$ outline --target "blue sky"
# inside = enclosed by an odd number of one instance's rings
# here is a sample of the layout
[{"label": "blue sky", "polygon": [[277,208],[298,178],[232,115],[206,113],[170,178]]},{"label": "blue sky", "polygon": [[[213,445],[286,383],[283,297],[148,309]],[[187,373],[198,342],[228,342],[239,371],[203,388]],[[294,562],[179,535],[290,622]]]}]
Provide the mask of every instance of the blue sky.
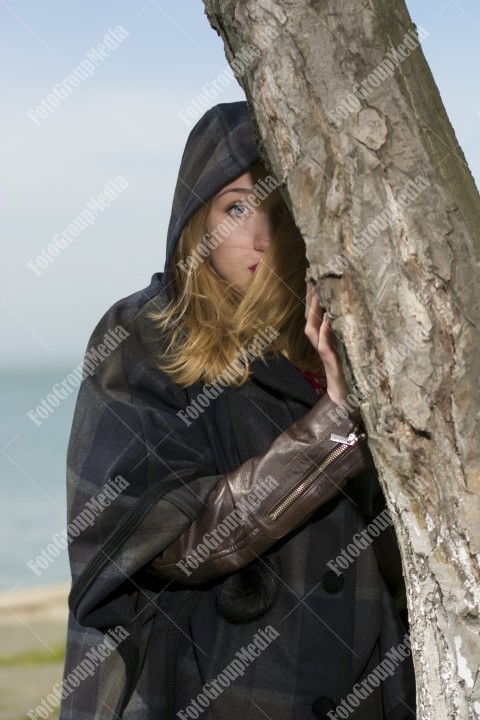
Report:
[{"label": "blue sky", "polygon": [[[0,36],[4,54],[2,81],[2,159],[0,166],[2,209],[2,345],[0,365],[75,366],[80,362],[94,325],[113,302],[148,285],[153,272],[163,269],[165,237],[177,171],[189,127],[176,116],[226,65],[222,42],[207,21],[201,0],[184,0],[174,3],[141,0],[68,3],[55,0],[40,3],[29,0],[0,0]],[[480,89],[477,81],[480,64],[480,5],[477,0],[406,0],[413,20],[430,32],[422,46],[475,179],[480,186]],[[78,65],[91,47],[99,44],[108,30],[122,25],[130,35],[38,126],[26,114]],[[88,200],[102,192],[106,182],[121,175],[129,185],[39,276],[27,264],[84,209]],[[243,99],[243,90],[234,82],[214,102]]]}]

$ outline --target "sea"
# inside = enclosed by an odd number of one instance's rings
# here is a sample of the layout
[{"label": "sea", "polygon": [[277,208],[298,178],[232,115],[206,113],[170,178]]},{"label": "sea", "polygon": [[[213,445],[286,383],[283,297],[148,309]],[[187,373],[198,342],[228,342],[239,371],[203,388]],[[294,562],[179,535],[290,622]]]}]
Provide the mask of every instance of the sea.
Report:
[{"label": "sea", "polygon": [[56,557],[47,551],[48,563],[44,558],[41,568],[37,559],[52,541],[54,535],[66,528],[66,455],[78,388],[69,383],[70,393],[54,407],[51,402],[46,402],[45,418],[40,417],[36,410],[52,391],[53,386],[66,378],[72,371],[74,365],[43,368],[33,367],[0,368],[0,429],[2,453],[0,459],[2,498],[0,506],[0,591],[17,590],[71,580],[67,549],[60,549]]}]

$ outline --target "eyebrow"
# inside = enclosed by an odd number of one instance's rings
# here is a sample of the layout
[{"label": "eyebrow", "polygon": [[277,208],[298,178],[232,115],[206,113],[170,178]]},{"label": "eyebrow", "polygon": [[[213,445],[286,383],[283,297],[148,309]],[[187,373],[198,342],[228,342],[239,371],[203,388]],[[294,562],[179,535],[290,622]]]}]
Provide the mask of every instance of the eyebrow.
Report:
[{"label": "eyebrow", "polygon": [[253,191],[253,187],[247,188],[239,187],[235,187],[237,188],[231,188],[223,191],[219,193],[215,196],[215,198],[219,198],[225,194],[232,192],[236,192],[249,193]]}]

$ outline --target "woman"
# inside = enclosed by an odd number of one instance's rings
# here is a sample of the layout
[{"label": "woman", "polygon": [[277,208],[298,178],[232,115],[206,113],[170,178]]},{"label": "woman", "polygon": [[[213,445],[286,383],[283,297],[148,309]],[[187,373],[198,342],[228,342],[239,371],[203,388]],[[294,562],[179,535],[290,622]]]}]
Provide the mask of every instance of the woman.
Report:
[{"label": "woman", "polygon": [[[69,546],[73,580],[61,719],[120,718],[127,720],[162,718],[226,718],[292,720],[344,717],[393,720],[414,717],[415,684],[405,625],[399,614],[403,586],[398,552],[390,523],[373,537],[361,532],[385,506],[359,414],[347,412],[342,404],[348,393],[329,322],[304,275],[307,268],[303,243],[282,200],[277,183],[261,164],[245,102],[218,105],[207,112],[192,130],[183,155],[168,232],[165,272],[154,274],[149,287],[113,304],[93,331],[86,357],[96,359],[94,372],[86,373],[79,392],[68,452],[69,523],[73,525],[88,507],[90,520]],[[96,350],[113,332],[119,340],[107,354]],[[396,659],[381,665],[392,648]],[[361,552],[352,541],[364,538]]]}]

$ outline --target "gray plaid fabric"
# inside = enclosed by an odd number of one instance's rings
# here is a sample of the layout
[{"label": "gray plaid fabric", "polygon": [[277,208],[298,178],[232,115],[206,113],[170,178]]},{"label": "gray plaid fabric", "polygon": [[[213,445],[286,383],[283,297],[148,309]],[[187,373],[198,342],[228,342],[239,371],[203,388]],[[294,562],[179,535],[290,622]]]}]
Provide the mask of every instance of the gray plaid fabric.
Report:
[{"label": "gray plaid fabric", "polygon": [[[271,550],[279,566],[280,590],[272,609],[256,621],[233,625],[216,611],[216,595],[224,582],[222,578],[194,588],[159,580],[147,572],[146,565],[185,530],[202,509],[204,499],[215,487],[221,475],[241,465],[227,391],[221,393],[189,427],[178,415],[202,390],[201,382],[183,391],[154,366],[154,354],[161,350],[145,313],[167,301],[165,273],[154,273],[148,287],[115,303],[102,317],[90,337],[87,348],[97,347],[109,331],[121,325],[130,335],[97,365],[94,374],[86,374],[79,391],[67,454],[68,518],[70,523],[83,512],[111,478],[122,476],[129,486],[101,510],[69,546],[72,586],[61,720],[153,720],[189,717],[253,720],[300,720],[333,717],[327,714],[401,642],[406,632],[377,564],[373,547],[366,548],[338,580],[327,566],[372,518],[374,505],[381,492],[375,472],[348,482],[344,490]],[[267,366],[254,362],[251,380],[234,392],[245,421],[241,431],[248,456],[264,453],[275,438],[314,405],[319,396],[286,358],[269,356]],[[192,182],[203,199],[247,168],[256,157],[246,131],[246,103],[235,103],[210,110],[210,120],[192,131],[191,157],[182,159],[182,169],[191,166]],[[407,657],[347,715],[355,720],[409,720],[415,717],[415,685],[411,657]],[[192,705],[207,683],[213,683],[261,630],[271,626],[278,635],[204,707]],[[173,252],[181,227],[198,203],[178,184],[169,232],[169,253]],[[116,648],[105,653],[105,633],[114,630],[123,637]],[[204,152],[203,133],[211,144],[216,132],[219,154]]]}]

